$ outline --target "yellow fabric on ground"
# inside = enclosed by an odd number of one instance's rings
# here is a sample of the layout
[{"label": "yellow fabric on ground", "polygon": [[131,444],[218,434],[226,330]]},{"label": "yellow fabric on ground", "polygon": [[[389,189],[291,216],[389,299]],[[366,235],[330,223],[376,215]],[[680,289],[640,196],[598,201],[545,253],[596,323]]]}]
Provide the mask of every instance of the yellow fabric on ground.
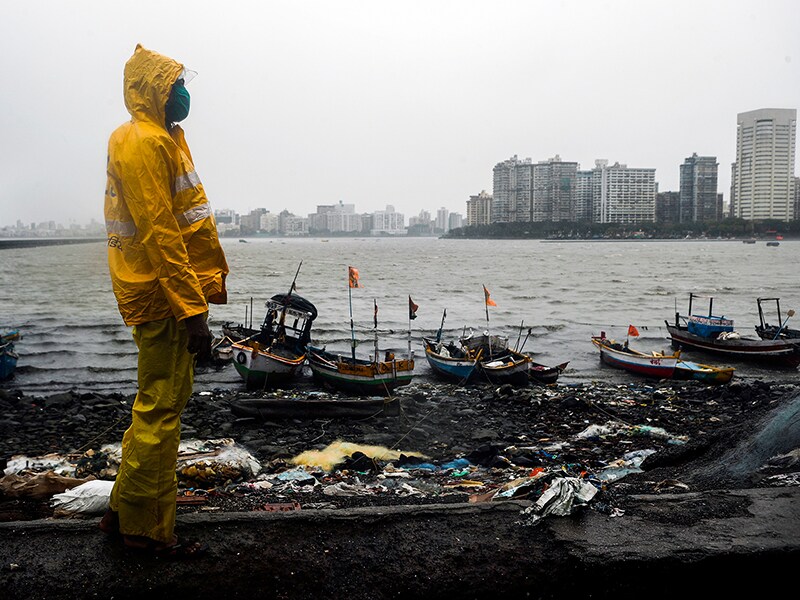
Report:
[{"label": "yellow fabric on ground", "polygon": [[306,451],[291,460],[292,464],[306,466],[314,466],[329,471],[356,452],[360,452],[371,458],[387,461],[399,459],[401,454],[417,457],[424,458],[423,454],[416,452],[392,450],[388,448],[380,446],[356,444],[337,440],[324,449]]},{"label": "yellow fabric on ground", "polygon": [[171,542],[175,523],[177,483],[176,473],[177,453],[180,437],[180,415],[192,392],[193,376],[193,356],[187,350],[187,335],[185,326],[173,317],[134,326],[133,335],[139,349],[138,362],[138,391],[132,411],[132,423],[122,438],[122,461],[110,499],[110,507],[119,513],[120,532],[126,535],[144,536],[162,542]]}]

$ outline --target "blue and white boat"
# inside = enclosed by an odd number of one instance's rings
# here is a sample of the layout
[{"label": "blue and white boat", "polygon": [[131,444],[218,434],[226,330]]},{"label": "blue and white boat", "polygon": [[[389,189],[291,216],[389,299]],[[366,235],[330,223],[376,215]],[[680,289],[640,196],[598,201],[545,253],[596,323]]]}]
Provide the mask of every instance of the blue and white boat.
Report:
[{"label": "blue and white boat", "polygon": [[439,340],[431,340],[423,338],[426,357],[431,368],[435,373],[445,379],[457,382],[464,383],[473,379],[477,372],[476,370],[478,362],[475,358],[470,356],[452,342],[446,345]]}]

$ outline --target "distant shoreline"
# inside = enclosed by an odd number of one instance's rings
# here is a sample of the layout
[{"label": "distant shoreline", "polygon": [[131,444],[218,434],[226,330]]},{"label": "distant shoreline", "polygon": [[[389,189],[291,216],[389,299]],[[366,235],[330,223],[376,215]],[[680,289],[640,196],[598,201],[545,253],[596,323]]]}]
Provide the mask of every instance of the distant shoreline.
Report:
[{"label": "distant shoreline", "polygon": [[73,244],[92,243],[106,242],[106,238],[28,238],[24,239],[16,238],[0,238],[0,249],[26,248],[48,246],[69,245]]}]

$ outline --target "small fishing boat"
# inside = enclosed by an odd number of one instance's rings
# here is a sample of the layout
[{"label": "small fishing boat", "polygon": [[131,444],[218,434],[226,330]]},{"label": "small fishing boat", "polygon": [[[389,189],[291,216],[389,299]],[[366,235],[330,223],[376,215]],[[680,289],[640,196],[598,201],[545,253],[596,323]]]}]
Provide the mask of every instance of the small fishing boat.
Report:
[{"label": "small fishing boat", "polygon": [[[757,298],[757,302],[760,324],[755,326],[756,332],[760,338],[765,340],[786,339],[800,339],[800,329],[787,327],[788,319],[795,315],[795,311],[791,308],[786,314],[786,320],[783,319],[780,306],[780,299],[776,297],[770,298]],[[767,321],[762,303],[770,302],[775,301],[777,321],[778,325],[770,325]]]},{"label": "small fishing boat", "polygon": [[452,342],[446,345],[442,341],[423,338],[425,354],[429,364],[434,373],[446,379],[459,383],[466,383],[474,379],[477,372],[477,360],[473,357],[468,356],[465,351]]},{"label": "small fishing boat", "polygon": [[686,348],[722,355],[741,360],[757,361],[769,366],[776,367],[797,368],[800,364],[800,339],[782,338],[770,340],[744,337],[733,329],[733,319],[727,319],[723,316],[713,316],[713,298],[709,297],[708,315],[692,315],[692,299],[702,297],[690,293],[689,304],[689,316],[685,317],[676,312],[674,325],[665,320],[667,330],[672,340],[672,346],[679,349]]},{"label": "small fishing boat", "polygon": [[390,396],[394,390],[411,382],[413,377],[414,363],[413,359],[397,360],[392,353],[388,353],[383,361],[374,360],[374,356],[369,359],[359,359],[328,351],[324,348],[308,345],[307,350],[307,359],[314,378],[317,382],[349,394],[361,396]]},{"label": "small fishing boat", "polygon": [[507,338],[490,334],[485,333],[460,338],[459,342],[467,356],[474,357],[477,363],[477,372],[480,377],[494,384],[509,384],[517,386],[526,385],[529,381],[529,366],[532,360],[529,356],[509,347]]},{"label": "small fishing boat", "polygon": [[664,379],[672,378],[677,364],[680,358],[680,351],[670,354],[654,352],[648,354],[629,348],[627,341],[622,344],[606,337],[604,332],[599,336],[592,336],[592,343],[599,349],[601,360],[610,366],[626,370],[635,374]]},{"label": "small fishing boat", "polygon": [[766,244],[766,246],[771,247],[776,247],[780,245],[780,242],[778,241],[767,241]]},{"label": "small fishing boat", "polygon": [[300,375],[306,360],[306,346],[311,338],[311,328],[317,313],[315,306],[304,298],[294,293],[296,279],[302,264],[302,260],[288,293],[275,294],[266,303],[266,315],[259,329],[242,325],[234,326],[227,322],[223,327],[224,338],[214,351],[219,356],[229,348],[236,369],[248,388],[263,388],[269,385],[281,383]]},{"label": "small fishing boat", "polygon": [[408,357],[404,359],[397,359],[393,352],[386,351],[381,361],[378,345],[378,307],[375,301],[374,316],[374,355],[367,359],[357,358],[355,352],[356,344],[352,305],[352,289],[364,287],[360,282],[358,270],[351,266],[348,269],[348,289],[350,309],[351,341],[350,357],[311,344],[307,345],[307,358],[314,380],[344,393],[361,396],[390,396],[394,390],[411,382],[413,377],[414,363],[411,347],[411,339],[410,322],[415,316],[416,305],[409,299]]},{"label": "small fishing boat", "polygon": [[317,316],[317,310],[311,302],[295,294],[276,294],[266,302],[266,316],[259,330],[243,327],[231,327],[228,323],[222,330],[231,341],[230,346],[235,368],[249,388],[262,388],[268,385],[280,383],[300,375],[306,359],[306,345],[310,340],[310,331],[314,320]]},{"label": "small fishing boat", "polygon": [[744,239],[741,241],[745,244],[755,244],[757,240],[753,239]]},{"label": "small fishing boat", "polygon": [[14,342],[22,338],[17,330],[0,335],[0,380],[8,379],[12,377],[15,371],[18,359],[18,355],[15,351]]},{"label": "small fishing boat", "polygon": [[689,380],[695,380],[714,385],[724,384],[730,382],[734,374],[735,369],[731,367],[718,367],[706,364],[683,360],[679,360],[676,365],[673,377],[674,379]]},{"label": "small fishing boat", "polygon": [[532,360],[529,364],[528,376],[531,382],[544,385],[556,383],[560,374],[565,371],[570,361],[568,361],[555,366],[546,366]]}]

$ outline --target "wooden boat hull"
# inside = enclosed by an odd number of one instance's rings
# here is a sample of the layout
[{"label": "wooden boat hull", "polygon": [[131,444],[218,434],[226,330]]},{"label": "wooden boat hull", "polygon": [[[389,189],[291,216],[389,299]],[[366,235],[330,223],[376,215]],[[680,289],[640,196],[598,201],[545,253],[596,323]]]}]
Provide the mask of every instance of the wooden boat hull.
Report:
[{"label": "wooden boat hull", "polygon": [[529,356],[509,349],[499,355],[478,362],[478,369],[480,374],[491,383],[499,385],[506,384],[517,386],[527,385],[529,382],[529,366],[532,361]]},{"label": "wooden boat hull", "polygon": [[770,340],[747,338],[724,340],[719,340],[715,338],[706,338],[690,333],[685,327],[672,325],[667,322],[666,326],[674,348],[687,348],[730,357],[746,361],[756,361],[778,367],[795,368],[800,365],[800,340],[788,340],[784,339]]},{"label": "wooden boat hull", "polygon": [[465,383],[473,379],[477,372],[477,361],[466,357],[458,358],[444,355],[436,351],[436,343],[426,339],[424,341],[426,357],[431,368],[434,373],[444,379],[459,383]]},{"label": "wooden boat hull", "polygon": [[354,360],[309,345],[307,357],[314,379],[321,383],[348,394],[370,396],[389,396],[396,388],[409,384],[413,378],[414,360],[396,360],[375,362],[359,359]]},{"label": "wooden boat hull", "polygon": [[592,337],[592,343],[599,349],[602,362],[610,366],[621,369],[640,375],[663,379],[669,379],[673,376],[680,354],[667,355],[656,353],[649,355],[637,351],[618,349],[611,345],[616,343],[608,338]]},{"label": "wooden boat hull", "polygon": [[531,361],[528,372],[530,381],[536,383],[546,385],[556,383],[560,374],[565,370],[569,362],[562,363],[556,366],[547,366]]},{"label": "wooden boat hull", "polygon": [[233,355],[233,364],[248,388],[264,387],[268,385],[284,382],[300,375],[306,358],[305,354],[295,354],[284,348],[261,349],[256,345],[252,345],[248,342],[231,344]]},{"label": "wooden boat hull", "polygon": [[735,369],[731,367],[717,367],[710,365],[680,360],[676,365],[673,377],[674,379],[689,380],[694,380],[713,385],[720,385],[730,382],[734,374]]}]

